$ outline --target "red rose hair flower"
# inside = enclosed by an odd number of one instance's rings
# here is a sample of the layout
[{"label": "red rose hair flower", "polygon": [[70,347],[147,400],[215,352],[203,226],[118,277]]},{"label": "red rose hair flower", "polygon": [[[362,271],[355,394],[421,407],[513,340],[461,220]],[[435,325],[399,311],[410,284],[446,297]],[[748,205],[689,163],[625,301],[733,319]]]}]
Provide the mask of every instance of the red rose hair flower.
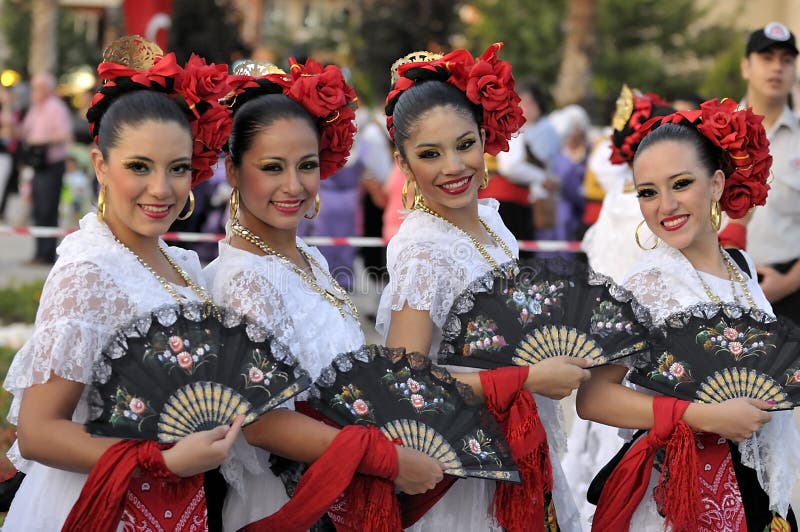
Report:
[{"label": "red rose hair flower", "polygon": [[482,126],[486,136],[484,151],[492,155],[508,150],[508,142],[511,137],[525,122],[519,103],[520,99],[515,90],[515,83],[509,63],[499,59],[497,54],[503,48],[503,43],[494,43],[476,60],[467,50],[457,50],[443,56],[417,52],[401,59],[395,63],[392,88],[387,96],[386,103],[387,126],[390,136],[394,140],[394,132],[392,115],[396,104],[402,94],[416,83],[420,83],[431,79],[447,82],[464,92],[470,102],[479,106],[482,111]]},{"label": "red rose hair flower", "polygon": [[[229,109],[218,101],[229,92],[227,69],[226,65],[207,64],[205,60],[193,54],[183,68],[179,66],[173,53],[162,55],[160,49],[138,37],[127,36],[111,44],[104,52],[104,57],[112,57],[125,63],[105,61],[98,66],[98,73],[104,83],[93,98],[87,114],[90,130],[96,143],[101,117],[118,96],[136,90],[152,90],[164,93],[185,108],[190,124],[194,141],[192,159],[192,187],[210,178],[213,173],[211,168],[217,161],[217,156],[230,134],[231,118]],[[135,54],[142,49],[142,42],[150,51],[154,48],[159,52],[142,64],[142,57],[128,57],[129,50]],[[129,44],[133,39],[139,48],[132,49]],[[127,64],[134,64],[140,68],[132,68]]]},{"label": "red rose hair flower", "polygon": [[346,82],[340,69],[332,65],[323,66],[310,58],[303,64],[299,64],[291,57],[289,74],[271,65],[256,65],[249,62],[246,68],[252,70],[254,65],[259,69],[266,69],[268,73],[260,75],[229,75],[229,84],[232,90],[225,99],[234,112],[247,101],[265,94],[283,94],[299,104],[308,112],[317,123],[320,133],[320,178],[326,179],[335,173],[345,165],[354,141],[356,131],[354,110],[357,106],[357,98],[355,92]]},{"label": "red rose hair flower", "polygon": [[693,127],[722,151],[722,170],[726,176],[724,188],[720,201],[720,208],[734,219],[743,217],[751,207],[764,205],[770,188],[768,181],[772,160],[769,150],[769,142],[762,124],[763,116],[754,114],[751,108],[737,110],[737,103],[727,98],[720,101],[713,99],[702,103],[699,110],[677,112],[667,116],[653,118],[644,124],[632,137],[637,146],[650,131],[665,123],[683,124]]}]

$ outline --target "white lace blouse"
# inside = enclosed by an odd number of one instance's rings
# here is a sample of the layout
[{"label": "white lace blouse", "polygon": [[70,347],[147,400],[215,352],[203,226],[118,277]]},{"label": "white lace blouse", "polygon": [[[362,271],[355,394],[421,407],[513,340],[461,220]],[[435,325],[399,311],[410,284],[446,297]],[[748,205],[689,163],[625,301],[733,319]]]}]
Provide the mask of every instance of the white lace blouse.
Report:
[{"label": "white lace blouse", "polygon": [[[454,301],[472,281],[490,270],[490,266],[463,232],[442,220],[420,211],[409,211],[398,232],[389,243],[387,250],[387,263],[390,279],[381,297],[377,317],[376,329],[385,339],[389,330],[392,311],[401,311],[407,303],[410,308],[428,311],[435,327],[429,355],[435,362],[441,341],[441,329]],[[476,479],[458,480],[447,493],[411,530],[418,531],[457,530],[500,530],[487,514],[494,490],[494,482]],[[563,416],[558,402],[534,394],[541,419],[546,429],[553,467],[554,483],[553,498],[560,527],[566,531],[581,530],[579,515],[560,465],[560,455],[566,450],[566,440],[563,429]],[[493,199],[479,200],[478,215],[506,244],[517,257],[519,249],[516,240],[503,223],[498,211],[498,202]],[[500,265],[510,260],[499,245],[485,246],[492,258]],[[472,371],[468,368],[444,366],[453,371]]]},{"label": "white lace blouse", "polygon": [[[734,283],[735,295],[731,292],[731,281],[701,272],[697,272],[685,256],[679,251],[662,243],[653,250],[643,253],[641,259],[628,274],[624,284],[651,313],[654,324],[659,325],[671,314],[688,309],[696,305],[711,303],[698,276],[702,277],[713,293],[726,303],[735,303],[746,306],[747,302],[739,284]],[[800,435],[792,419],[792,411],[771,412],[772,420],[751,438],[739,444],[743,464],[756,470],[761,485],[769,497],[771,509],[785,516],[790,502],[793,484],[800,474]],[[742,272],[755,304],[766,313],[772,313],[772,309],[759,286],[755,274],[755,266],[751,258],[745,255],[752,277]]]},{"label": "white lace blouse", "polygon": [[[3,387],[14,395],[7,417],[10,423],[17,424],[21,400],[27,387],[47,382],[52,375],[84,384],[91,382],[93,364],[99,359],[102,350],[119,328],[134,319],[155,309],[175,302],[153,274],[144,269],[135,256],[116,242],[113,235],[106,225],[98,221],[94,212],[80,219],[80,230],[66,237],[58,248],[58,259],[49,273],[42,292],[33,333],[14,358],[4,381]],[[55,469],[22,458],[15,443],[7,455],[16,467],[27,475],[6,519],[6,526],[14,530],[59,529],[79,494],[87,475]],[[162,242],[170,256],[197,283],[203,286],[201,266],[196,253],[175,247],[169,247]],[[83,424],[88,418],[88,386],[84,391],[73,413],[72,420]],[[188,301],[200,301],[189,287],[172,285],[176,292]]]},{"label": "white lace blouse", "polygon": [[[214,301],[221,307],[233,310],[235,314],[244,315],[275,335],[276,339],[287,346],[314,381],[324,367],[330,364],[337,354],[352,351],[364,344],[365,340],[359,321],[348,313],[343,317],[338,310],[314,290],[283,261],[274,256],[261,256],[234,247],[223,241],[219,243],[219,257],[206,267],[206,275],[209,280]],[[283,484],[269,469],[269,452],[250,445],[240,436],[229,455],[229,460],[222,466],[222,472],[231,487],[222,510],[225,529],[237,530],[243,526],[275,512],[288,500]],[[297,239],[297,245],[318,262],[321,267],[327,269],[327,261],[318,250]],[[314,277],[322,288],[334,293],[327,275],[312,265]],[[292,408],[293,400],[282,406]]]}]

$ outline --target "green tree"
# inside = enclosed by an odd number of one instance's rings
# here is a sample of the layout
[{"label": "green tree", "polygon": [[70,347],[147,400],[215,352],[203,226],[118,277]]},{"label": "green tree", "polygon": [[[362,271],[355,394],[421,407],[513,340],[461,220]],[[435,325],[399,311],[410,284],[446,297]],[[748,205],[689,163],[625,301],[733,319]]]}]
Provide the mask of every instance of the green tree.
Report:
[{"label": "green tree", "polygon": [[[732,83],[738,76],[738,63],[733,71],[730,51],[741,48],[742,34],[732,29],[736,12],[729,13],[726,18],[717,14],[712,21],[707,8],[701,8],[696,0],[598,0],[595,39],[591,54],[591,80],[589,93],[583,103],[598,121],[606,121],[609,106],[615,100],[623,83],[660,94],[667,98],[696,94],[705,97],[731,95]],[[481,14],[480,21],[466,32],[473,48],[479,48],[492,41],[505,40],[506,46],[503,57],[512,62],[517,78],[534,76],[546,87],[553,88],[562,56],[566,0],[475,0],[474,5]]]},{"label": "green tree", "polygon": [[[56,74],[61,74],[75,67],[83,65],[96,65],[101,57],[100,43],[87,41],[85,33],[80,26],[76,24],[76,19],[74,14],[70,9],[61,7],[58,11],[57,63],[56,68]],[[3,67],[13,69],[25,75],[28,73],[28,58],[30,54],[31,32],[31,3],[23,0],[2,0],[4,5],[0,19],[0,28],[10,49],[10,53],[7,62]]]},{"label": "green tree", "polygon": [[368,103],[380,104],[390,88],[390,68],[395,60],[413,51],[424,50],[436,51],[449,50],[451,37],[458,27],[457,2],[452,0],[360,0],[361,21],[353,47],[356,76],[354,80],[360,98]]},{"label": "green tree", "polygon": [[174,51],[179,63],[184,63],[193,52],[210,62],[219,63],[228,63],[233,52],[241,46],[238,36],[237,19],[240,15],[230,0],[173,0],[172,24],[169,34],[169,50]]}]

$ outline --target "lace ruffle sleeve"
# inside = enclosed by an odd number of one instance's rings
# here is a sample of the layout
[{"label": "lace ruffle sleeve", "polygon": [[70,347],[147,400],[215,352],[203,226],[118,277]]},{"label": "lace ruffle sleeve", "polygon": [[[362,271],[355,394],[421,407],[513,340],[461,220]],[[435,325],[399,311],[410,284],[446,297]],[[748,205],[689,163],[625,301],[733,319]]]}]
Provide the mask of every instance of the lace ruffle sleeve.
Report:
[{"label": "lace ruffle sleeve", "polygon": [[33,385],[47,382],[53,374],[74,382],[87,383],[91,380],[93,364],[122,321],[134,315],[135,309],[133,303],[108,274],[93,263],[73,262],[53,269],[45,284],[41,297],[33,334],[16,355],[6,376],[4,388],[13,394],[14,398],[7,417],[10,423],[16,424],[21,400],[24,390]]},{"label": "lace ruffle sleeve", "polygon": [[463,289],[465,279],[465,275],[449,249],[443,250],[431,242],[411,242],[398,252],[396,259],[388,264],[390,280],[382,297],[378,320],[388,327],[391,311],[400,311],[407,305],[412,309],[428,311],[433,322],[438,328],[442,327],[453,302]]}]

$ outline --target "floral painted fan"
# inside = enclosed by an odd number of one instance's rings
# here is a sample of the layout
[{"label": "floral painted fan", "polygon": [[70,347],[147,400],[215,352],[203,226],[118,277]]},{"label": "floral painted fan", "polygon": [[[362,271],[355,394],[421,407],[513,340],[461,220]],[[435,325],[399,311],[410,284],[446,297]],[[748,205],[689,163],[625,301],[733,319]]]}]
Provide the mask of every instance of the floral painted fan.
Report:
[{"label": "floral painted fan", "polygon": [[738,397],[748,397],[772,402],[774,410],[790,409],[800,405],[800,328],[790,320],[780,317],[776,320],[760,311],[729,305],[720,306],[708,304],[668,317],[663,328],[663,337],[654,341],[651,351],[638,356],[629,377],[632,382],[660,393],[696,402],[715,403]]},{"label": "floral painted fan", "polygon": [[520,482],[519,474],[503,436],[493,416],[474,397],[470,388],[453,379],[447,371],[431,364],[426,356],[376,345],[366,345],[356,351],[339,355],[314,384],[310,391],[310,405],[339,426],[358,424],[378,426],[388,438],[423,452],[445,464],[445,473],[459,477],[475,477],[514,482]]},{"label": "floral painted fan", "polygon": [[230,423],[239,415],[245,415],[245,425],[310,386],[310,377],[297,364],[286,347],[272,339],[265,330],[232,314],[219,319],[214,307],[206,305],[167,306],[134,321],[118,333],[104,350],[94,368],[93,383],[90,389],[90,416],[86,426],[88,433],[101,436],[155,440],[164,443],[174,442],[186,435]]},{"label": "floral painted fan", "polygon": [[601,365],[645,350],[649,314],[631,295],[608,278],[596,273],[583,263],[556,258],[540,260],[517,268],[509,274],[496,269],[474,282],[456,299],[445,322],[438,363],[489,369],[513,365],[532,365],[546,358],[558,356],[571,356],[590,359],[594,365]]}]

